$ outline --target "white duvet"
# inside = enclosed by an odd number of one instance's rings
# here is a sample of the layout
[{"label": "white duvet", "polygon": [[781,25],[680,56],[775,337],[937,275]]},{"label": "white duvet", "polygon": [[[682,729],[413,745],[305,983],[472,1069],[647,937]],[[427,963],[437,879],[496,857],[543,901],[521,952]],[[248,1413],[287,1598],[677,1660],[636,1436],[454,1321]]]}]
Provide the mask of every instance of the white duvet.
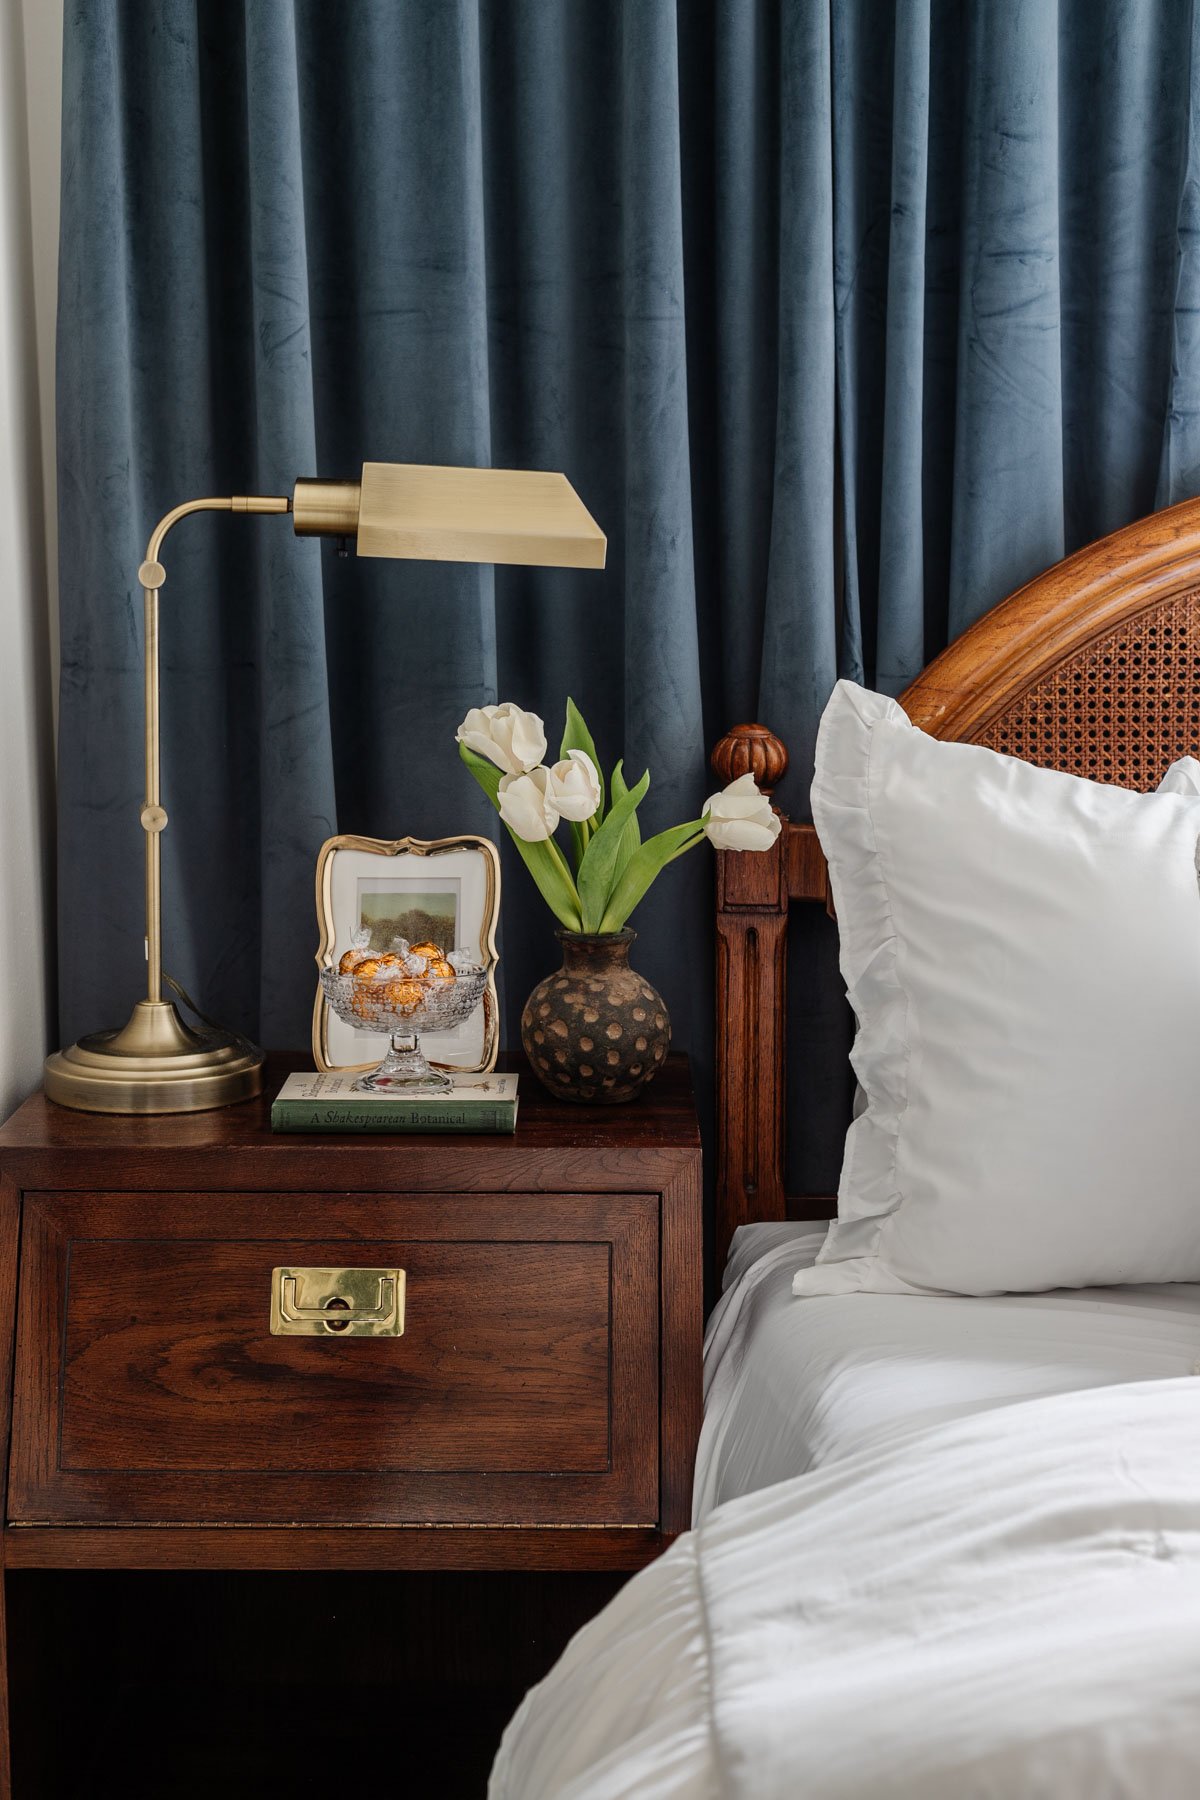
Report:
[{"label": "white duvet", "polygon": [[1169,1800],[1200,1795],[1200,1381],[1186,1378],[1134,1383],[1022,1402],[935,1427],[721,1506],[629,1585],[577,1638],[509,1725],[493,1772],[490,1800],[711,1800],[859,1800],[882,1795],[924,1800]]}]

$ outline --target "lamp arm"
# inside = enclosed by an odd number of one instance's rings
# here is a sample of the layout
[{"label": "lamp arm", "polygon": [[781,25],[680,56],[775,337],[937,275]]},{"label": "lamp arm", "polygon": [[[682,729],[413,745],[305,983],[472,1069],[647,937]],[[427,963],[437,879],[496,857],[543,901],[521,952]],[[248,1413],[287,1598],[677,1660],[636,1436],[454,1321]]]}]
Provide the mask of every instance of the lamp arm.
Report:
[{"label": "lamp arm", "polygon": [[236,496],[201,498],[185,502],[166,513],[153,530],[138,577],[144,591],[145,649],[145,797],[139,818],[145,835],[145,875],[147,1000],[157,1005],[162,998],[160,838],[168,817],[161,803],[159,640],[159,595],[166,573],[159,559],[162,543],[173,526],[184,517],[202,511],[223,511],[247,514],[287,513],[292,506],[288,497]]}]

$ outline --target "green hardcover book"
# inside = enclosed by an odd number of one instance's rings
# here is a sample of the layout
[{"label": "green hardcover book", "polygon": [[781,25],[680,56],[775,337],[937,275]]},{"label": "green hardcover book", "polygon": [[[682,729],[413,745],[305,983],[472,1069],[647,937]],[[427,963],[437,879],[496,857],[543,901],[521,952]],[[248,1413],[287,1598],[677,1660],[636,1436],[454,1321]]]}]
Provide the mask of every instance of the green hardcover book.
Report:
[{"label": "green hardcover book", "polygon": [[357,1076],[343,1073],[320,1074],[313,1072],[290,1075],[271,1106],[271,1123],[273,1131],[316,1133],[425,1133],[430,1132],[511,1134],[515,1131],[518,1101],[516,1074],[456,1075],[453,1087],[441,1093],[413,1096],[354,1092]]}]

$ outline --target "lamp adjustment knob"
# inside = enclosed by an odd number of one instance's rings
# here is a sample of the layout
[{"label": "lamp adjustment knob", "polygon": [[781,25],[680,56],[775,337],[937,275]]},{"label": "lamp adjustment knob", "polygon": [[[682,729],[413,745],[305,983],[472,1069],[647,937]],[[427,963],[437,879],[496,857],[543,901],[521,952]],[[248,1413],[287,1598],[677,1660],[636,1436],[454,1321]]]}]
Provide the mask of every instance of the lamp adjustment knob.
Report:
[{"label": "lamp adjustment knob", "polygon": [[168,821],[167,811],[159,804],[147,804],[141,809],[140,818],[143,829],[149,833],[160,833],[165,827]]},{"label": "lamp adjustment knob", "polygon": [[165,570],[159,561],[147,560],[141,564],[138,573],[139,582],[145,589],[156,590],[160,588],[165,581]]}]

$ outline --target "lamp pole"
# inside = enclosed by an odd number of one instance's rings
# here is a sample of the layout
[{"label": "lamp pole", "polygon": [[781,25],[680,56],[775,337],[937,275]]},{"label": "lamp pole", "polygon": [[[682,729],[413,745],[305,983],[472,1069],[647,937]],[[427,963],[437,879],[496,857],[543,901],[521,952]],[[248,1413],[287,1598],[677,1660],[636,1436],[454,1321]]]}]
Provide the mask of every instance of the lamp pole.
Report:
[{"label": "lamp pole", "polygon": [[[169,818],[161,803],[159,632],[159,594],[166,576],[159,554],[168,532],[182,518],[201,511],[223,511],[246,514],[281,514],[291,510],[288,497],[236,496],[193,499],[172,509],[159,521],[149,540],[146,556],[137,573],[144,591],[145,644],[145,792],[139,820],[145,833],[145,877],[147,1004],[162,1006],[161,893],[160,838]],[[137,1030],[139,1045],[144,1039],[144,1030]],[[113,1045],[119,1047],[123,1031]]]}]

